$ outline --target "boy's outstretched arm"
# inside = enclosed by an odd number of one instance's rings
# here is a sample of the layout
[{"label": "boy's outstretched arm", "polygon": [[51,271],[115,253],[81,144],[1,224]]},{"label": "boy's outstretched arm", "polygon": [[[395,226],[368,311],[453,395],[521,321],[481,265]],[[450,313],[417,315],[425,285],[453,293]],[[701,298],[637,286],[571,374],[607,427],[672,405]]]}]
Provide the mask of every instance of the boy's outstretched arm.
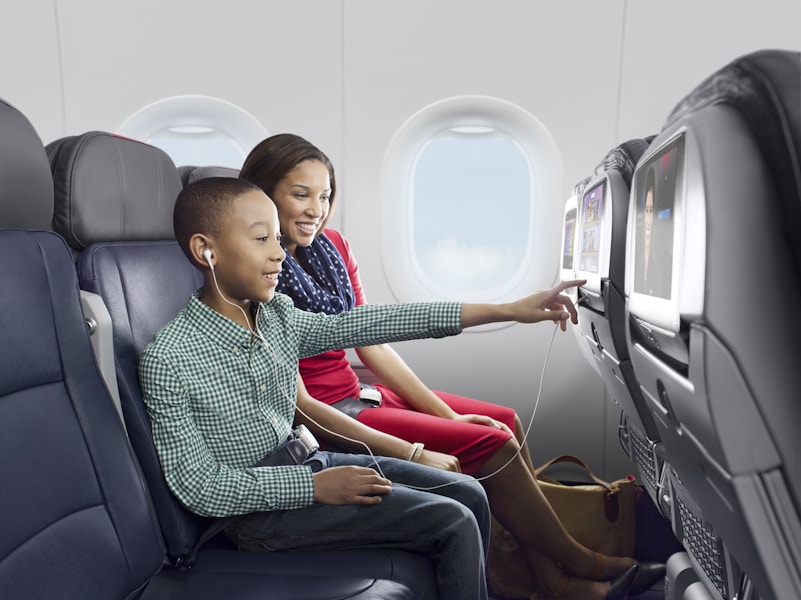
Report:
[{"label": "boy's outstretched arm", "polygon": [[513,321],[523,323],[534,323],[547,320],[559,323],[562,330],[566,330],[567,319],[577,324],[577,311],[569,297],[563,294],[566,289],[584,284],[587,280],[568,280],[560,283],[553,287],[509,303],[498,304],[482,303],[467,303],[463,305],[461,316],[461,326],[465,328],[489,323]]}]

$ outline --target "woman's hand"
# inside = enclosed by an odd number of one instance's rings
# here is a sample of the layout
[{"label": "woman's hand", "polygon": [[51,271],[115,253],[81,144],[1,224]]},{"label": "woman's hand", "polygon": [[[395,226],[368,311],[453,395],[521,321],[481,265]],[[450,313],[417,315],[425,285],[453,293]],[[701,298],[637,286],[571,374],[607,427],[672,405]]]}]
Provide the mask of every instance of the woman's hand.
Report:
[{"label": "woman's hand", "polygon": [[461,473],[461,469],[459,459],[454,456],[424,449],[417,463],[436,468],[447,471]]},{"label": "woman's hand", "polygon": [[452,419],[457,421],[482,425],[502,430],[512,435],[514,434],[507,425],[488,416],[475,414],[466,414],[460,415],[458,414]]}]

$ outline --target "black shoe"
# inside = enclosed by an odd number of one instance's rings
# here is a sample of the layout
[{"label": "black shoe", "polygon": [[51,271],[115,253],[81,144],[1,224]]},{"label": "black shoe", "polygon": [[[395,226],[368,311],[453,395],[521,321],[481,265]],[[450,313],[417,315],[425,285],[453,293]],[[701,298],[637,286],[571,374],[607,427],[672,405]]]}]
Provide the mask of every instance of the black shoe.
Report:
[{"label": "black shoe", "polygon": [[607,593],[606,598],[608,600],[622,600],[627,596],[634,581],[637,577],[640,568],[638,564],[634,564],[623,573],[611,582],[611,585]]},{"label": "black shoe", "polygon": [[664,563],[652,562],[641,562],[639,565],[639,571],[628,592],[629,596],[636,596],[650,589],[656,582],[665,577],[666,573],[666,566]]}]

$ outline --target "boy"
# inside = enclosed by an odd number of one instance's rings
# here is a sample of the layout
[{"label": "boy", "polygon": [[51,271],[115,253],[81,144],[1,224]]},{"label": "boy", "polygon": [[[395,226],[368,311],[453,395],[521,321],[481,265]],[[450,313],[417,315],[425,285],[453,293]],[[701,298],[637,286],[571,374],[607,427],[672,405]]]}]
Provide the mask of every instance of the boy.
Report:
[{"label": "boy", "polygon": [[[174,209],[175,236],[188,259],[205,274],[204,286],[190,299],[188,307],[158,333],[140,357],[140,381],[162,467],[171,490],[190,510],[205,516],[243,515],[227,528],[227,533],[243,550],[310,549],[381,546],[413,550],[430,555],[434,561],[440,598],[487,598],[484,571],[489,522],[487,501],[480,484],[459,474],[432,469],[407,461],[378,457],[379,473],[371,456],[316,451],[302,465],[254,466],[289,437],[295,416],[298,387],[297,359],[332,349],[407,339],[453,335],[468,326],[507,320],[524,322],[577,320],[572,302],[560,294],[567,284],[506,305],[431,303],[363,306],[338,316],[297,311],[288,297],[273,293],[284,257],[275,205],[258,187],[236,178],[209,178],[188,185],[179,196]],[[432,493],[407,486],[426,488],[457,481]]]}]

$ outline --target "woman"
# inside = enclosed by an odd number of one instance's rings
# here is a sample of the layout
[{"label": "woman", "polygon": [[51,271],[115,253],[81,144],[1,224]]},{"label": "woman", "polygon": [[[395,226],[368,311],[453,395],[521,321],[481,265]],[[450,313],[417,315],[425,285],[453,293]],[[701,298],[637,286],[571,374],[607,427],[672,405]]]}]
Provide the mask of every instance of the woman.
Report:
[{"label": "woman", "polygon": [[[493,515],[516,539],[538,584],[540,597],[581,598],[623,597],[627,588],[636,564],[632,558],[602,556],[579,544],[565,531],[537,484],[521,421],[512,409],[427,388],[389,345],[381,345],[356,349],[360,360],[380,381],[381,406],[370,407],[375,391],[362,392],[344,351],[334,351],[300,361],[300,372],[308,392],[319,401],[332,405],[369,426],[413,443],[406,458],[439,468],[456,469],[479,478],[488,495]],[[332,211],[336,190],[334,167],[324,153],[304,139],[287,133],[264,139],[247,157],[239,176],[261,187],[277,206],[284,249],[287,255],[277,290],[292,297],[297,307],[314,312],[340,313],[365,302],[355,260],[346,241],[338,232],[325,228]],[[648,584],[645,571],[634,586]],[[356,400],[362,395],[367,401]]]}]

